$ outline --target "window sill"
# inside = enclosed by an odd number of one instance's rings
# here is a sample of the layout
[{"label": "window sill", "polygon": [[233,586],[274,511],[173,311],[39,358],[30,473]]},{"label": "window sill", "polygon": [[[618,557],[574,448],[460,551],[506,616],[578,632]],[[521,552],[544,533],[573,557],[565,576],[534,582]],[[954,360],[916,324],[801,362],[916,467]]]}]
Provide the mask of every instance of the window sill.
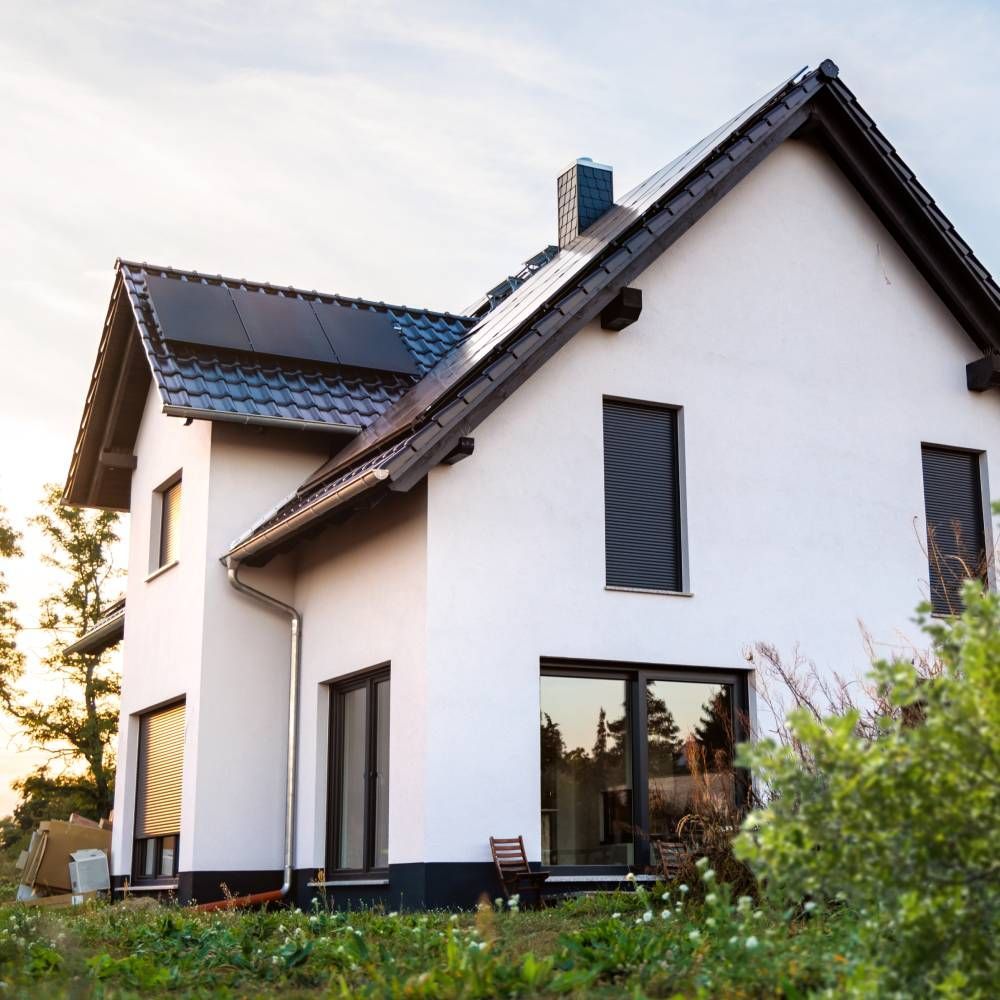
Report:
[{"label": "window sill", "polygon": [[693,592],[687,591],[677,591],[661,589],[620,586],[615,585],[605,585],[605,591],[617,592],[651,594],[655,595],[691,598],[695,596]]},{"label": "window sill", "polygon": [[321,881],[312,881],[307,883],[307,887],[385,887],[389,886],[390,882],[388,878],[357,878],[353,879],[340,879]]},{"label": "window sill", "polygon": [[598,875],[550,875],[545,883],[608,883],[631,882],[653,883],[664,880],[661,876],[641,874],[630,877],[627,872],[618,875],[614,874]]},{"label": "window sill", "polygon": [[179,560],[174,560],[154,570],[146,577],[144,582],[148,583],[162,575],[179,564]]},{"label": "window sill", "polygon": [[131,884],[127,886],[120,886],[113,889],[117,893],[156,892],[177,891],[179,883],[176,880],[167,882]]}]

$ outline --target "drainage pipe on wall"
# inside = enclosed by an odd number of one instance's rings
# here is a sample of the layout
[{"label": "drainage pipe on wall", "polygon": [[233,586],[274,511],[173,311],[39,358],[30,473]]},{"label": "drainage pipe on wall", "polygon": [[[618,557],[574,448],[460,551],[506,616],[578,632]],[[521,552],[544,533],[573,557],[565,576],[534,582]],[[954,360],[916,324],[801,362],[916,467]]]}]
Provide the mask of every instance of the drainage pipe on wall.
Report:
[{"label": "drainage pipe on wall", "polygon": [[284,838],[284,879],[280,889],[201,904],[194,908],[204,911],[215,911],[280,901],[288,896],[291,890],[294,869],[293,864],[296,798],[298,743],[298,710],[301,652],[302,615],[295,608],[241,581],[238,576],[240,563],[229,557],[226,562],[229,583],[239,592],[256,600],[275,611],[288,616],[290,623],[290,649],[286,792]]}]

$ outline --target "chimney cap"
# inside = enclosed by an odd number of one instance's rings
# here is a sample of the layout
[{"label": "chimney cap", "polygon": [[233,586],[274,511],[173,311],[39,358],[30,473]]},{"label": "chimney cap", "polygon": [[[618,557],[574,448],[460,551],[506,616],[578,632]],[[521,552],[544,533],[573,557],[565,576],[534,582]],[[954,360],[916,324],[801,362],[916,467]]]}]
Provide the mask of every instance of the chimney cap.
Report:
[{"label": "chimney cap", "polygon": [[604,170],[609,172],[613,172],[613,166],[595,162],[591,157],[583,156],[576,159],[570,163],[564,168],[563,172],[568,171],[579,165],[590,167],[590,168]]}]

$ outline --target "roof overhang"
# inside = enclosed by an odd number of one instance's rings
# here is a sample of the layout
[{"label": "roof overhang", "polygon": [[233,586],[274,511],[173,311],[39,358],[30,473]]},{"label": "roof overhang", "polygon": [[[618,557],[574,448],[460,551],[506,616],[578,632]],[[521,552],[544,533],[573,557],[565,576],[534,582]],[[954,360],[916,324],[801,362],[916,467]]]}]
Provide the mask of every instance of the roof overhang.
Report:
[{"label": "roof overhang", "polygon": [[[317,529],[317,521],[367,504],[364,492],[377,484],[366,482],[361,471],[377,464],[386,475],[377,481],[380,490],[407,491],[455,449],[459,439],[466,436],[582,328],[588,324],[663,253],[787,138],[805,138],[823,145],[982,352],[1000,352],[1000,289],[840,78],[837,66],[827,59],[814,71],[791,79],[693,163],[658,200],[606,242],[584,271],[575,273],[522,318],[514,306],[517,290],[471,332],[466,342],[469,364],[443,362],[302,486],[287,518],[267,516],[228,555],[238,561],[250,553],[258,564]],[[491,330],[489,347],[476,353],[475,344],[479,329],[500,324],[506,310],[519,318],[499,335]],[[546,275],[559,273],[559,257],[546,268]],[[319,490],[324,503],[309,503],[308,494]],[[322,492],[330,481],[338,488]]]},{"label": "roof overhang", "polygon": [[90,630],[74,642],[63,649],[63,655],[85,654],[92,655],[99,654],[119,643],[124,636],[125,614],[125,600],[122,599],[111,606],[105,616]]}]

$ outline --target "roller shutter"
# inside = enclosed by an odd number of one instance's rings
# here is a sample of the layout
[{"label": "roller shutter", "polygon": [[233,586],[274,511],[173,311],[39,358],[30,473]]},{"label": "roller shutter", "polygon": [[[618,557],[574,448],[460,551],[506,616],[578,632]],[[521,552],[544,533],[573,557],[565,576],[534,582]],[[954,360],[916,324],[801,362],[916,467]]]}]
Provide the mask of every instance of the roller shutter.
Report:
[{"label": "roller shutter", "polygon": [[160,542],[159,566],[165,566],[177,560],[179,553],[179,528],[181,497],[181,482],[179,481],[162,491],[162,508]]},{"label": "roller shutter", "polygon": [[682,586],[677,426],[676,410],[606,400],[604,404],[604,456],[606,544],[606,577],[608,585],[660,590],[680,591]]},{"label": "roller shutter", "polygon": [[985,577],[985,526],[978,454],[925,446],[922,451],[931,601],[934,611],[944,615],[962,611],[961,590],[965,579]]},{"label": "roller shutter", "polygon": [[180,830],[181,800],[185,721],[185,705],[181,703],[142,716],[140,722],[139,762],[137,786],[136,839],[178,834]]}]

